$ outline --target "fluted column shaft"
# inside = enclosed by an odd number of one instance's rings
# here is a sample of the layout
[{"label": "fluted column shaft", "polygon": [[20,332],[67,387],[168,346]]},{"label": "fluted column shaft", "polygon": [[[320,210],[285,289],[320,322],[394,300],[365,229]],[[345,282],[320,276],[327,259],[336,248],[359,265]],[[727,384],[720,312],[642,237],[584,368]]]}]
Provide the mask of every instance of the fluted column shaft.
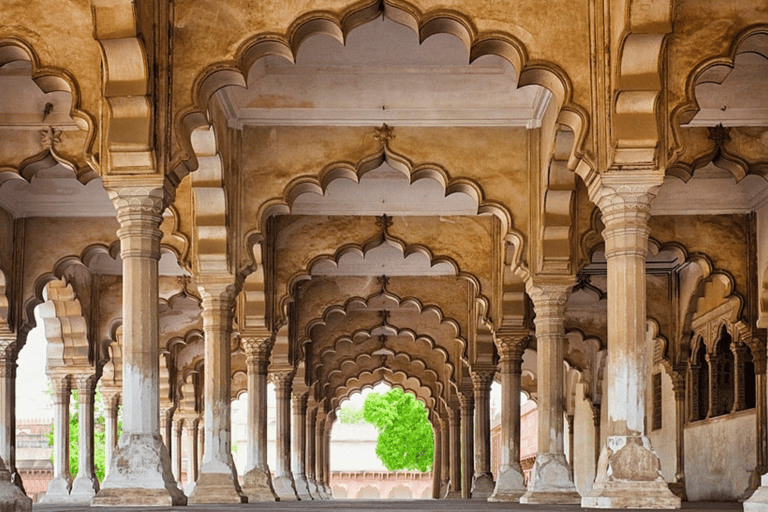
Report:
[{"label": "fluted column shaft", "polygon": [[288,500],[297,500],[298,497],[291,468],[291,393],[294,374],[294,368],[287,369],[276,369],[270,370],[270,377],[275,387],[276,403],[276,427],[277,435],[275,476],[273,480],[274,489],[281,501]]},{"label": "fluted column shaft", "polygon": [[499,476],[497,475],[496,486],[489,501],[517,501],[526,492],[525,481],[520,462],[521,406],[520,402],[521,384],[521,370],[523,355],[527,342],[527,333],[519,333],[515,335],[499,337],[496,343],[499,356],[499,369],[501,384],[501,431]]},{"label": "fluted column shaft", "polygon": [[312,500],[310,493],[305,472],[306,440],[306,417],[308,393],[306,391],[292,392],[293,413],[292,430],[293,437],[292,446],[291,466],[297,493],[301,500]]},{"label": "fluted column shaft", "polygon": [[680,508],[680,499],[672,494],[661,476],[659,459],[653,451],[645,431],[647,373],[645,357],[646,323],[646,288],[645,259],[648,248],[650,205],[663,178],[662,172],[621,170],[604,172],[599,183],[590,190],[591,197],[601,210],[605,227],[603,234],[607,264],[608,338],[608,360],[605,373],[607,401],[607,445],[602,450],[593,489],[581,502],[584,507],[612,507],[631,508],[635,507]]},{"label": "fluted column shaft", "polygon": [[490,389],[494,378],[495,368],[490,369],[472,369],[471,376],[473,385],[475,409],[474,414],[475,421],[474,430],[474,471],[471,494],[474,499],[488,499],[493,492],[495,485],[490,466],[490,449],[491,445],[490,432],[491,427],[490,420]]},{"label": "fluted column shaft", "polygon": [[115,186],[119,179],[115,177],[107,191],[115,206],[120,227],[118,231],[123,265],[122,287],[123,291],[123,399],[124,411],[123,432],[109,472],[92,504],[96,506],[109,506],[139,504],[165,506],[186,504],[186,497],[179,491],[171,472],[170,458],[159,434],[159,420],[158,263],[160,256],[161,225],[164,194],[162,177],[149,186],[150,178],[143,180],[143,186]]},{"label": "fluted column shaft", "polygon": [[461,416],[461,446],[462,450],[461,489],[463,499],[469,499],[471,496],[471,489],[473,473],[474,451],[474,392],[470,389],[459,392],[459,396]]},{"label": "fluted column shaft", "polygon": [[564,372],[563,368],[565,339],[565,307],[574,279],[564,276],[559,278],[538,279],[527,282],[527,291],[533,302],[536,315],[535,320],[537,355],[538,435],[538,451],[528,490],[520,499],[520,503],[541,504],[578,503],[580,498],[574,486],[571,468],[564,454]]},{"label": "fluted column shaft", "polygon": [[246,355],[248,395],[248,420],[247,425],[248,447],[247,459],[243,484],[243,491],[248,497],[250,501],[275,501],[277,497],[274,490],[267,458],[267,421],[268,404],[267,399],[267,381],[269,358],[273,344],[273,338],[267,332],[259,336],[243,335],[242,340],[242,345]]},{"label": "fluted column shaft", "polygon": [[70,500],[73,503],[88,504],[99,489],[99,483],[95,474],[94,457],[94,398],[97,379],[95,375],[81,375],[74,377],[78,392],[79,412],[79,447],[78,474],[72,485]]}]

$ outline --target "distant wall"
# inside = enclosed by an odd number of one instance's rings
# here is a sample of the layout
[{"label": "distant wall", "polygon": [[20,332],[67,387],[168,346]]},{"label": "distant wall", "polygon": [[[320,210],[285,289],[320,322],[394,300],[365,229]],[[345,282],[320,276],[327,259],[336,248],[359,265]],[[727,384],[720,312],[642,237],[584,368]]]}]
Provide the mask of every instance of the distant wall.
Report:
[{"label": "distant wall", "polygon": [[712,500],[710,501],[731,501],[743,498],[748,487],[751,474],[756,464],[756,421],[754,409],[689,424],[685,429],[685,460],[686,490],[689,501]]}]

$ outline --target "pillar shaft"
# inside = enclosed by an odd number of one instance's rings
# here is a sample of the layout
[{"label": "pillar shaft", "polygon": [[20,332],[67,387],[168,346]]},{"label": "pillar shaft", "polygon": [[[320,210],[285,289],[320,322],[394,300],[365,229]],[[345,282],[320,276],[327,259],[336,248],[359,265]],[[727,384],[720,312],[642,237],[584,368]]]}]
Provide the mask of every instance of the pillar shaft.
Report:
[{"label": "pillar shaft", "polygon": [[187,443],[187,483],[186,492],[188,495],[192,493],[196,484],[198,477],[198,456],[197,449],[199,418],[186,418],[184,422],[184,428],[186,433]]},{"label": "pillar shaft", "polygon": [[433,465],[432,499],[440,499],[440,495],[442,475],[442,454],[441,450],[442,446],[442,434],[439,420],[432,423],[432,424],[434,434]]},{"label": "pillar shaft", "polygon": [[608,338],[608,360],[605,373],[607,400],[607,444],[601,452],[594,486],[582,501],[582,507],[619,508],[680,508],[680,499],[671,493],[661,475],[659,459],[653,451],[645,432],[645,407],[647,379],[645,356],[646,310],[646,287],[645,264],[649,233],[650,204],[663,177],[660,173],[638,171],[634,172],[626,170],[608,171],[601,176],[601,184],[590,191],[592,199],[602,211],[605,228],[603,234],[607,264]]},{"label": "pillar shaft", "polygon": [[323,483],[325,476],[325,464],[324,460],[325,456],[324,449],[324,427],[326,419],[325,415],[318,411],[316,420],[315,439],[315,451],[316,455],[315,462],[315,476],[318,492],[322,500],[330,498],[326,495]]},{"label": "pillar shaft", "polygon": [[495,484],[490,467],[491,463],[490,456],[491,445],[490,432],[491,428],[490,419],[490,390],[495,374],[495,368],[489,369],[473,369],[471,373],[473,386],[475,407],[474,414],[475,421],[474,426],[474,474],[472,480],[471,494],[473,499],[488,499],[493,492]]},{"label": "pillar shaft", "polygon": [[227,275],[204,275],[199,278],[199,286],[202,297],[205,363],[204,370],[204,387],[205,409],[204,413],[205,439],[205,449],[203,455],[203,463],[199,470],[199,476],[193,492],[189,498],[190,503],[242,503],[248,500],[241,491],[231,451],[231,313],[234,297],[232,279]]},{"label": "pillar shaft", "polygon": [[71,477],[69,469],[69,407],[71,395],[71,380],[69,375],[50,374],[53,397],[54,415],[53,478],[49,483],[46,493],[39,502],[48,504],[63,503],[68,501],[71,484]]},{"label": "pillar shaft", "polygon": [[293,367],[289,369],[278,369],[270,371],[270,377],[275,387],[276,401],[276,427],[277,435],[275,477],[273,481],[274,490],[281,501],[299,500],[291,470],[291,391],[294,373]]},{"label": "pillar shaft", "polygon": [[324,455],[323,460],[324,470],[323,487],[329,499],[333,499],[331,484],[330,455],[330,447],[331,431],[333,423],[335,420],[335,416],[329,416],[324,426],[323,437],[323,449]]},{"label": "pillar shaft", "polygon": [[471,496],[471,489],[473,473],[474,451],[474,392],[470,389],[459,392],[460,407],[461,415],[461,447],[462,451],[461,486],[462,499],[469,499]]},{"label": "pillar shaft", "polygon": [[440,426],[441,432],[441,445],[440,449],[441,453],[441,483],[440,498],[443,499],[447,497],[450,490],[450,463],[451,459],[450,452],[450,433],[448,416],[446,415],[441,418]]},{"label": "pillar shaft", "polygon": [[292,446],[291,467],[297,494],[301,500],[312,500],[310,493],[305,472],[306,440],[306,415],[308,394],[306,391],[292,392],[293,413],[292,430]]},{"label": "pillar shaft", "polygon": [[119,392],[115,391],[107,392],[102,390],[102,396],[105,406],[105,449],[106,475],[108,475],[111,468],[111,463],[115,449],[117,445],[118,423],[118,408],[120,397]]},{"label": "pillar shaft", "polygon": [[277,497],[273,488],[271,475],[267,460],[267,414],[268,410],[267,395],[267,378],[269,361],[273,340],[269,333],[263,333],[259,336],[244,335],[242,339],[242,345],[246,355],[248,394],[248,420],[247,424],[248,446],[247,460],[243,482],[243,491],[248,497],[250,501],[275,501]]},{"label": "pillar shaft", "polygon": [[96,506],[143,505],[169,506],[186,504],[186,498],[178,488],[171,472],[170,458],[159,433],[158,263],[160,256],[161,223],[164,194],[161,178],[151,185],[148,177],[141,186],[116,186],[116,178],[107,190],[117,211],[123,273],[122,279],[123,295],[123,395],[124,415],[123,432],[109,472],[92,504]]},{"label": "pillar shaft", "polygon": [[172,456],[172,467],[174,476],[179,484],[181,479],[182,465],[182,433],[184,422],[180,417],[176,419],[172,420],[172,441],[173,447],[171,452]]},{"label": "pillar shaft", "polygon": [[533,302],[536,315],[535,320],[537,347],[537,393],[539,402],[538,413],[538,451],[527,492],[520,498],[520,502],[533,504],[578,503],[580,498],[574,486],[571,468],[564,455],[564,399],[563,395],[564,381],[565,307],[573,280],[569,276],[531,281],[527,285],[527,291]]},{"label": "pillar shaft", "polygon": [[462,489],[461,470],[462,445],[461,438],[461,416],[458,404],[454,404],[449,411],[449,432],[450,454],[450,487],[448,495],[449,498],[460,498]]},{"label": "pillar shaft", "polygon": [[501,385],[501,424],[500,465],[495,488],[488,501],[517,501],[526,492],[525,481],[520,462],[521,406],[520,402],[521,384],[521,368],[524,351],[528,341],[527,333],[523,332],[498,337],[496,343],[500,359],[499,366]]},{"label": "pillar shaft", "polygon": [[316,475],[316,437],[315,433],[316,427],[317,407],[312,407],[308,409],[306,417],[306,433],[305,466],[309,492],[313,499],[320,498],[317,490]]},{"label": "pillar shaft", "polygon": [[78,474],[73,483],[70,498],[70,503],[89,504],[99,489],[99,483],[95,474],[94,459],[94,396],[97,379],[96,375],[77,375],[75,381],[77,386],[79,407],[79,451]]},{"label": "pillar shaft", "polygon": [[685,416],[685,378],[684,374],[675,372],[671,375],[675,402],[675,471],[674,482],[669,484],[670,490],[682,499],[686,500],[685,479],[685,449],[684,438]]},{"label": "pillar shaft", "polygon": [[4,357],[0,358],[0,423],[0,486],[0,510],[11,510],[15,512],[28,512],[32,510],[32,499],[26,495],[21,486],[20,478],[15,468],[15,399],[16,365],[15,334],[8,332],[0,332],[0,348]]}]

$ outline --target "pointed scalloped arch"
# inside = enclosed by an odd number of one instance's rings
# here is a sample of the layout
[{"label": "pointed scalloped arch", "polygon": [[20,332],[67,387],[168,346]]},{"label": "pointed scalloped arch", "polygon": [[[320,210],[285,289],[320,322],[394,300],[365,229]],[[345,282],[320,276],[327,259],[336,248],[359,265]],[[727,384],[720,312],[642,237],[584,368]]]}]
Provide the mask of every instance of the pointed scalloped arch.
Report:
[{"label": "pointed scalloped arch", "polygon": [[[744,53],[757,53],[768,59],[768,25],[759,24],[747,28],[734,39],[728,52],[724,55],[712,56],[705,58],[694,68],[687,78],[685,89],[685,97],[682,102],[670,110],[670,119],[672,131],[674,137],[673,158],[668,173],[687,181],[695,169],[711,161],[712,155],[704,155],[699,157],[691,164],[682,163],[676,161],[683,149],[681,142],[681,126],[691,121],[700,108],[696,97],[695,90],[698,85],[704,83],[722,83],[733,69],[735,60],[738,55]],[[752,171],[746,163],[741,161],[732,155],[723,160],[735,170],[750,172]],[[768,175],[768,170],[761,167],[758,173],[762,175]],[[728,167],[723,167],[732,172]]]},{"label": "pointed scalloped arch", "polygon": [[333,411],[337,410],[343,398],[366,387],[384,382],[391,387],[396,387],[411,393],[424,404],[428,410],[432,409],[436,402],[436,398],[429,387],[425,386],[416,378],[410,377],[405,372],[384,368],[380,368],[373,371],[363,370],[357,375],[349,378],[339,386],[335,388],[333,394],[326,394],[325,400]]},{"label": "pointed scalloped arch", "polygon": [[71,286],[63,280],[50,280],[45,286],[47,300],[40,305],[38,312],[40,317],[43,321],[47,343],[46,350],[46,369],[92,366],[93,362],[90,358],[90,346],[88,338],[88,326],[82,314],[80,302]]},{"label": "pointed scalloped arch", "polygon": [[[84,184],[97,177],[99,165],[91,150],[96,138],[96,123],[92,116],[80,108],[80,90],[74,77],[68,72],[62,69],[42,66],[38,57],[32,46],[22,39],[13,37],[0,38],[0,67],[6,64],[17,61],[25,61],[30,63],[32,70],[31,78],[44,93],[58,92],[68,92],[71,96],[71,101],[69,115],[79,129],[86,132],[83,161],[76,161],[60,154],[54,149],[44,151],[28,159],[12,173],[29,181],[36,171],[35,163],[46,158],[50,159],[55,163],[61,163],[74,171],[77,179]],[[0,184],[8,177],[8,172],[0,172]]]}]

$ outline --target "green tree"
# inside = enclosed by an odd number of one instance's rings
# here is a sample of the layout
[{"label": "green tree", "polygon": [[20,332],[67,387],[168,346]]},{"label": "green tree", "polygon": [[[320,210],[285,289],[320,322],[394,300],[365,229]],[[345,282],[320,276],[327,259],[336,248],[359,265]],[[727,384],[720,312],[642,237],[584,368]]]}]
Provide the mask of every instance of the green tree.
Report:
[{"label": "green tree", "polygon": [[339,409],[337,416],[340,422],[344,424],[356,424],[365,422],[365,420],[362,407],[356,407],[348,403]]},{"label": "green tree", "polygon": [[389,471],[406,470],[428,471],[432,470],[434,443],[433,432],[427,417],[427,411],[423,404],[415,399],[413,395],[404,392],[400,389],[395,388],[383,394],[372,393],[367,396],[363,408],[364,420],[377,427],[379,433],[377,441],[376,454]]}]

